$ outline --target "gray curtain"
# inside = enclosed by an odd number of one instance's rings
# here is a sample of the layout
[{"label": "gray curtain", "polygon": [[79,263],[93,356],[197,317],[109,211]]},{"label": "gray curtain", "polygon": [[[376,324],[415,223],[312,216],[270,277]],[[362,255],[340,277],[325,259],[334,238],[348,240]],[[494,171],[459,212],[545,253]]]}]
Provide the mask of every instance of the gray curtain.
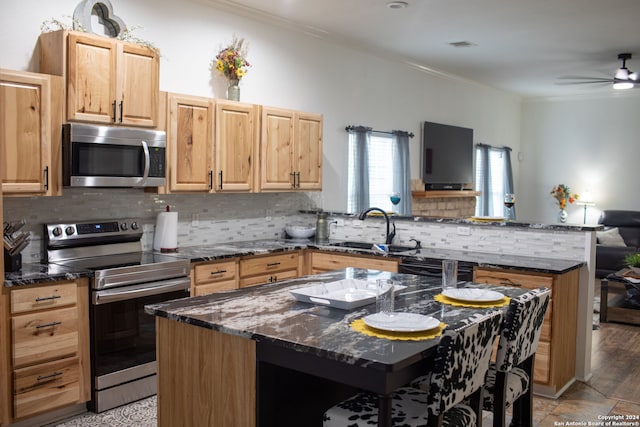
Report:
[{"label": "gray curtain", "polygon": [[393,188],[400,192],[401,200],[397,207],[399,213],[403,215],[412,216],[412,211],[411,175],[410,168],[410,155],[409,140],[410,136],[408,132],[395,130],[393,132]]},{"label": "gray curtain", "polygon": [[[476,208],[476,214],[480,216],[495,216],[500,215],[508,219],[516,219],[516,206],[509,209],[502,205],[502,198],[505,193],[514,193],[513,178],[511,162],[511,148],[507,147],[494,147],[484,144],[476,144],[476,182],[475,186],[476,190],[481,192]],[[493,188],[495,184],[492,178],[493,174],[502,174],[502,178],[503,188]],[[500,153],[502,161],[498,164],[492,164],[492,153]],[[492,194],[500,194],[500,200],[492,200]]]},{"label": "gray curtain", "polygon": [[369,159],[368,157],[370,136],[373,128],[361,126],[354,126],[349,129],[350,135],[350,143],[353,144],[354,149],[350,150],[351,156],[349,160],[352,166],[353,174],[351,179],[349,180],[350,194],[355,195],[349,207],[349,212],[361,212],[368,208],[370,203],[369,198]]}]

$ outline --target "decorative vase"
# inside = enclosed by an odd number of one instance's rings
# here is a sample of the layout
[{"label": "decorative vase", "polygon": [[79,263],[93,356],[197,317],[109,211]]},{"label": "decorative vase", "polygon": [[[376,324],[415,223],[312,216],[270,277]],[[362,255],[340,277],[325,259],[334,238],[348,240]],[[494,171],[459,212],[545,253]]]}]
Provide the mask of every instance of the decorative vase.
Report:
[{"label": "decorative vase", "polygon": [[567,210],[561,209],[559,213],[558,218],[561,223],[565,223],[567,221],[568,215],[566,211]]},{"label": "decorative vase", "polygon": [[231,80],[230,79],[229,84],[227,91],[227,99],[235,101],[240,101],[240,95],[239,80]]}]

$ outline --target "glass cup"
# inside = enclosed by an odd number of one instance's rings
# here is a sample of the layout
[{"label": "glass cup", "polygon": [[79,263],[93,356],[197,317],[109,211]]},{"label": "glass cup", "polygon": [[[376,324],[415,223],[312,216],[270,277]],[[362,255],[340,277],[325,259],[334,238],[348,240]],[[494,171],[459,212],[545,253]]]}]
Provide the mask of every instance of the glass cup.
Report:
[{"label": "glass cup", "polygon": [[388,279],[380,279],[376,281],[376,312],[390,314],[394,311],[394,307],[395,291],[393,281]]},{"label": "glass cup", "polygon": [[442,286],[443,290],[453,288],[457,288],[457,276],[458,260],[442,260]]}]

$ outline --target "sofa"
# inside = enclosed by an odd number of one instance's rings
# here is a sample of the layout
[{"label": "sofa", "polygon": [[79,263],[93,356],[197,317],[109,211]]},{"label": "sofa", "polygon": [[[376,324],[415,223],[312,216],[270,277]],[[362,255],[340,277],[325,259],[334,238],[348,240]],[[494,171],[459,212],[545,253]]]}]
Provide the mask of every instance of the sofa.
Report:
[{"label": "sofa", "polygon": [[640,252],[640,211],[614,210],[604,210],[599,218],[598,223],[604,225],[604,230],[595,232],[597,236],[596,255],[596,278],[603,278],[625,267],[624,259],[627,255]]}]

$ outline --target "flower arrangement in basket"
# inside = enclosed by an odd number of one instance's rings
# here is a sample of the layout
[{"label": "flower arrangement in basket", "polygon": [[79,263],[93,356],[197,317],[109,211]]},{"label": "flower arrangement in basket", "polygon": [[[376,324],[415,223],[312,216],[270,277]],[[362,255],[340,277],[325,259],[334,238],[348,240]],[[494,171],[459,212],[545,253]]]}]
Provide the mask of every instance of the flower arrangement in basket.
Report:
[{"label": "flower arrangement in basket", "polygon": [[573,203],[579,198],[578,194],[574,193],[572,195],[570,188],[566,185],[560,184],[555,186],[554,186],[550,194],[557,200],[558,205],[561,210],[565,209],[568,203]]},{"label": "flower arrangement in basket", "polygon": [[246,59],[247,55],[248,45],[243,38],[238,38],[234,36],[231,43],[227,46],[221,49],[215,58],[216,64],[216,69],[228,79],[230,83],[239,81],[243,77],[246,75],[247,69],[250,65]]}]

